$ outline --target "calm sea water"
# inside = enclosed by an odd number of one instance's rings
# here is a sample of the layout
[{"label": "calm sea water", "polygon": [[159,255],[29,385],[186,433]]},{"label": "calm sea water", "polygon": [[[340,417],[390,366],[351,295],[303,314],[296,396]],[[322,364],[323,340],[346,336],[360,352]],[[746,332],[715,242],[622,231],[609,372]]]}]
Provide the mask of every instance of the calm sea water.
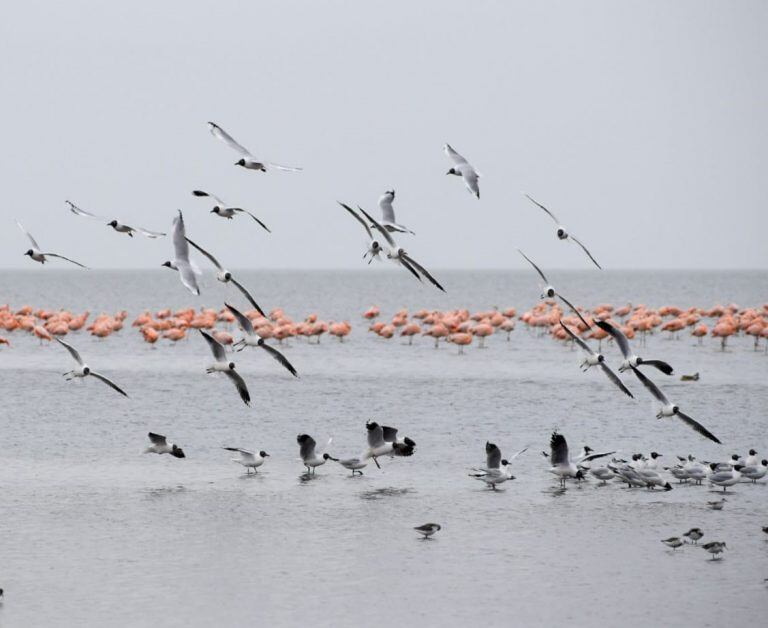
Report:
[{"label": "calm sea water", "polygon": [[[436,272],[448,295],[419,284],[403,272],[242,272],[242,280],[266,309],[281,305],[295,320],[315,311],[324,319],[349,319],[355,328],[344,344],[327,337],[317,346],[293,340],[283,349],[302,375],[296,381],[261,352],[243,352],[235,359],[252,392],[253,408],[245,408],[228,382],[204,375],[209,353],[200,337],[150,348],[131,327],[103,341],[81,332],[70,336],[92,366],[113,377],[131,396],[125,400],[97,382],[65,382],[60,374],[72,366],[64,349],[11,333],[12,347],[0,349],[0,505],[0,587],[6,588],[0,626],[307,626],[487,626],[572,624],[714,626],[752,624],[768,609],[768,537],[759,529],[768,523],[767,485],[736,485],[723,512],[708,511],[705,502],[718,496],[706,486],[677,486],[666,494],[591,482],[559,492],[541,454],[553,429],[559,428],[576,451],[584,444],[623,453],[659,451],[671,462],[680,453],[718,461],[752,447],[767,455],[768,356],[747,338],[733,338],[724,353],[713,338],[698,347],[691,337],[652,336],[640,354],[668,359],[679,373],[701,372],[701,381],[691,384],[650,374],[680,405],[724,440],[722,448],[707,442],[677,421],[656,421],[648,395],[628,376],[637,401],[626,399],[597,372],[580,373],[578,353],[519,326],[508,343],[503,334],[490,338],[485,351],[472,346],[460,357],[454,345],[434,349],[430,339],[384,341],[368,334],[359,313],[377,303],[388,317],[398,308],[531,308],[539,292],[530,272]],[[75,272],[46,269],[42,272],[0,272],[0,303],[130,313],[129,321],[145,308],[221,305],[226,298],[242,305],[239,293],[207,278],[200,299],[190,298],[170,271]],[[552,281],[570,298],[585,306],[604,302],[710,306],[718,302],[757,306],[768,300],[768,272],[552,272]],[[362,452],[368,418],[394,425],[417,442],[417,455],[367,468],[360,478],[329,462],[309,481],[303,480],[295,436],[306,431],[322,442],[333,435],[333,454],[347,457]],[[483,464],[485,440],[496,442],[505,454],[530,446],[514,463],[515,480],[494,493],[466,474],[471,466]],[[658,541],[696,526],[704,528],[704,540],[725,540],[729,548],[717,563],[695,546],[672,553]],[[256,476],[245,476],[221,445],[267,450],[272,456]],[[149,430],[163,433],[186,450],[187,459],[140,455]],[[444,526],[433,542],[421,542],[411,528],[431,520]],[[604,347],[616,364],[616,348]]]}]

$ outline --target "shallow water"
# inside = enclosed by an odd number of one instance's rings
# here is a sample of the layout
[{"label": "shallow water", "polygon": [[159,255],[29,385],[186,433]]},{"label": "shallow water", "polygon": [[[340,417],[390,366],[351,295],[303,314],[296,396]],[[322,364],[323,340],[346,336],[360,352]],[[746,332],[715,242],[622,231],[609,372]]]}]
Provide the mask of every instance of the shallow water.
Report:
[{"label": "shallow water", "polygon": [[[734,486],[723,511],[708,511],[704,502],[718,496],[707,487],[679,485],[664,493],[589,482],[560,492],[541,454],[554,427],[562,430],[574,451],[587,443],[597,450],[660,451],[670,463],[678,453],[719,460],[752,447],[767,453],[768,356],[747,338],[732,338],[724,353],[715,339],[650,337],[640,354],[668,359],[679,373],[701,372],[701,381],[692,384],[650,373],[671,397],[722,439],[724,447],[709,443],[677,421],[656,421],[648,394],[628,376],[638,401],[623,398],[598,372],[580,373],[578,353],[518,326],[507,343],[503,333],[491,337],[484,351],[472,345],[461,358],[453,345],[434,349],[430,339],[384,341],[368,334],[359,313],[375,302],[388,317],[398,308],[531,308],[538,294],[531,272],[435,272],[449,292],[445,296],[401,273],[372,270],[368,272],[242,272],[242,279],[265,308],[281,306],[296,319],[316,310],[323,319],[350,319],[355,329],[343,345],[327,337],[317,346],[293,339],[284,350],[302,376],[296,381],[260,352],[242,352],[236,360],[255,402],[246,409],[229,383],[204,376],[209,351],[195,335],[175,345],[147,346],[131,327],[103,341],[81,332],[70,337],[92,365],[115,379],[132,396],[125,400],[97,382],[67,382],[59,375],[70,367],[67,352],[18,333],[8,334],[13,347],[0,349],[3,403],[0,409],[2,520],[0,539],[0,584],[7,592],[0,619],[2,627],[91,625],[110,626],[312,625],[423,626],[590,624],[620,620],[623,625],[734,626],[763,615],[768,603],[768,543],[759,527],[768,524],[766,484]],[[0,272],[0,303],[129,312],[129,321],[144,309],[242,302],[237,292],[207,279],[200,300],[188,296],[170,271],[75,272]],[[580,305],[608,302],[710,306],[718,302],[757,306],[767,300],[768,272],[553,272],[553,282]],[[395,425],[417,442],[416,456],[368,467],[360,478],[329,462],[310,481],[303,478],[295,436],[306,431],[322,443],[332,434],[334,455],[353,456],[363,449],[367,418]],[[515,480],[494,493],[466,475],[470,467],[484,463],[484,441],[494,440],[506,455],[531,445],[514,463]],[[729,545],[721,562],[692,546],[671,553],[658,540],[700,525],[707,541],[724,540]],[[222,444],[267,450],[272,456],[256,476],[244,476]],[[187,459],[140,455],[149,429],[166,434],[186,450]],[[431,520],[444,526],[432,541],[421,542],[411,528]],[[616,364],[616,348],[607,346],[606,355]]]}]

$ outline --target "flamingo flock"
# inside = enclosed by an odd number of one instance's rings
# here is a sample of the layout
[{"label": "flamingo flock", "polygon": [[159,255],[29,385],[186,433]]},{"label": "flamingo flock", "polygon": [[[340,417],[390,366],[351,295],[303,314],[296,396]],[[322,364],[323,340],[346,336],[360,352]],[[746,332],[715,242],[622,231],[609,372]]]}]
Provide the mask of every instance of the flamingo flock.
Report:
[{"label": "flamingo flock", "polygon": [[[441,340],[457,346],[459,355],[464,354],[464,348],[476,342],[477,348],[484,348],[488,338],[501,333],[509,341],[518,321],[530,332],[567,342],[573,341],[560,324],[560,319],[585,340],[595,340],[602,348],[602,341],[610,339],[608,333],[592,322],[604,321],[619,329],[629,339],[637,338],[642,345],[649,334],[665,334],[671,339],[680,339],[686,333],[703,343],[706,337],[719,338],[721,349],[725,351],[729,337],[749,336],[753,338],[753,348],[758,351],[762,345],[768,354],[768,303],[758,307],[741,308],[734,304],[709,308],[666,306],[652,308],[644,306],[600,304],[592,308],[579,308],[577,312],[566,312],[554,299],[547,299],[518,315],[515,307],[472,312],[466,308],[443,311],[420,309],[411,314],[406,308],[397,310],[387,322],[378,306],[372,306],[362,313],[362,318],[369,322],[368,331],[380,339],[404,338],[410,346],[420,337],[430,337],[438,349]],[[8,304],[0,306],[0,332],[26,332],[35,336],[41,344],[83,329],[98,338],[105,339],[122,329],[129,315],[125,309],[112,314],[102,313],[92,318],[89,311],[74,313],[66,309],[35,308],[27,304],[15,310]],[[234,341],[231,331],[236,324],[235,316],[227,309],[189,308],[174,310],[167,308],[156,311],[144,310],[131,323],[146,343],[153,345],[164,339],[171,344],[185,339],[190,329],[207,330],[222,345],[232,345]],[[275,308],[263,317],[255,308],[244,312],[259,336],[282,343],[291,338],[306,338],[309,344],[319,344],[326,333],[342,343],[353,330],[350,321],[324,321],[314,312],[295,322],[282,308]],[[0,334],[0,346],[11,346],[10,339]]]}]

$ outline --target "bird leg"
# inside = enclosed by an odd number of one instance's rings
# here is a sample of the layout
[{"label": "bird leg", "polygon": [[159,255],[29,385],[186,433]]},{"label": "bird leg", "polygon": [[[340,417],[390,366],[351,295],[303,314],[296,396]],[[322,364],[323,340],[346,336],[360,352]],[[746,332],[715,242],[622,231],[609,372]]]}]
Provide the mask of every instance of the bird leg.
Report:
[{"label": "bird leg", "polygon": [[381,468],[376,457],[373,457],[373,459],[376,465],[380,470]]}]

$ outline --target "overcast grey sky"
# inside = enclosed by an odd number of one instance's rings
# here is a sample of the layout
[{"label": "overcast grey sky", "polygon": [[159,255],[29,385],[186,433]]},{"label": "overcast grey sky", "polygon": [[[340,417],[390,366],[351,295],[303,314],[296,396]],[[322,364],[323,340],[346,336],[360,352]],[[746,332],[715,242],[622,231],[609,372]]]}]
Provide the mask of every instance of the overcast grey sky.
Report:
[{"label": "overcast grey sky", "polygon": [[[379,194],[394,186],[398,219],[418,233],[403,240],[411,254],[430,268],[521,268],[518,245],[545,268],[589,268],[589,262],[575,246],[557,241],[550,220],[520,195],[522,189],[549,206],[606,267],[765,268],[768,263],[768,178],[765,171],[768,160],[768,3],[762,1],[522,2],[410,1],[92,2],[8,4],[0,30],[3,206],[0,234],[0,267],[38,267],[22,255],[29,246],[12,221],[17,216],[43,247],[98,267],[155,267],[170,256],[171,240],[129,239],[96,222],[70,215],[63,200],[153,230],[169,230],[176,207],[184,211],[189,234],[233,268],[362,267],[363,233],[336,203],[337,198],[375,211]],[[251,172],[233,166],[238,156],[208,133],[206,121],[215,121],[261,158],[305,167],[301,174]],[[256,212],[274,231],[270,236],[249,220],[226,221],[208,213],[210,207],[189,193],[199,187]],[[444,176],[450,164],[440,148],[448,141],[482,172],[480,201],[469,195],[458,178]]]}]

